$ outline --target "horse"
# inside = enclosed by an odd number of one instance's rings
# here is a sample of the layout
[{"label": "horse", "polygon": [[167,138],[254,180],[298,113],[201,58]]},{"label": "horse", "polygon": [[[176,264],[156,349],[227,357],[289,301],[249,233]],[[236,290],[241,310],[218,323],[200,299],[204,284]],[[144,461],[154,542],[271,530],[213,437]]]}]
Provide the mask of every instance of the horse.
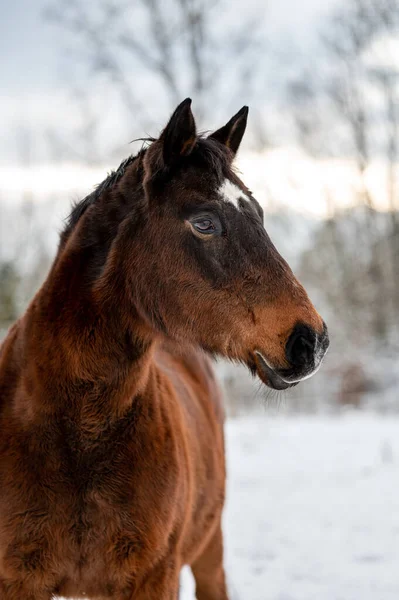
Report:
[{"label": "horse", "polygon": [[228,600],[223,563],[222,513],[225,495],[224,412],[221,394],[210,360],[214,355],[243,363],[267,386],[281,391],[312,375],[319,367],[329,344],[327,329],[305,291],[271,241],[263,225],[263,209],[235,172],[233,162],[246,128],[248,108],[244,107],[225,125],[209,135],[198,134],[189,98],[179,104],[162,133],[125,161],[73,209],[60,238],[59,247],[47,278],[24,314],[10,329],[0,351],[0,600],[49,600],[54,597],[129,600],[170,600],[178,598],[180,568],[189,564],[194,575],[197,600]]}]

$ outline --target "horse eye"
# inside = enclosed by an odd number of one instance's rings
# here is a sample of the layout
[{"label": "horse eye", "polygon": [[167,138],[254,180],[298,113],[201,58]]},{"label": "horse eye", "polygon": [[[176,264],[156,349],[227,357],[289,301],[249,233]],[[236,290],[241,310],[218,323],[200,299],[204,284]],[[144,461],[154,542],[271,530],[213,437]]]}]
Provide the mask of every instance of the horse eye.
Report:
[{"label": "horse eye", "polygon": [[213,223],[210,219],[202,219],[194,222],[192,224],[195,229],[201,233],[210,234],[215,232],[215,227]]}]

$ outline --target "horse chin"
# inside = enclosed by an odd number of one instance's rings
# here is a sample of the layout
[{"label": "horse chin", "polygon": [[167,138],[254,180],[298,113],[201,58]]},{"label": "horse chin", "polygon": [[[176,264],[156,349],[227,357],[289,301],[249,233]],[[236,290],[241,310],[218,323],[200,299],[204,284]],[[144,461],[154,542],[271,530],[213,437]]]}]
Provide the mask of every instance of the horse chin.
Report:
[{"label": "horse chin", "polygon": [[253,355],[252,358],[253,363],[250,368],[255,371],[258,376],[263,383],[270,388],[276,390],[285,390],[289,388],[293,387],[298,383],[291,383],[286,381],[274,370],[270,367],[266,360],[261,353],[256,351]]}]

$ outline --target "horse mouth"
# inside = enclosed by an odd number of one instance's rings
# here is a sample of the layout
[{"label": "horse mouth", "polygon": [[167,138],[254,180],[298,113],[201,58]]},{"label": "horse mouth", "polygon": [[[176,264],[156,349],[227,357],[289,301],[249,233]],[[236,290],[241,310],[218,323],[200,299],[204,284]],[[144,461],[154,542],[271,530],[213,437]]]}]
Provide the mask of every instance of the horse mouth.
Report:
[{"label": "horse mouth", "polygon": [[296,382],[292,383],[287,381],[280,376],[275,370],[270,367],[267,361],[261,353],[256,350],[253,355],[253,365],[251,365],[251,370],[255,371],[258,376],[264,384],[271,388],[275,390],[285,390],[294,386],[298,383]]}]

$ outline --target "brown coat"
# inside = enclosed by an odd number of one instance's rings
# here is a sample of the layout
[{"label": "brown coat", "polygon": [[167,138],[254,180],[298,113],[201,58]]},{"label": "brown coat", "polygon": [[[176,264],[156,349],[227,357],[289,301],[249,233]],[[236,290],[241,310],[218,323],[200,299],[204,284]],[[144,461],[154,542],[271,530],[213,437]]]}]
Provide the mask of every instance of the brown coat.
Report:
[{"label": "brown coat", "polygon": [[189,99],[178,107],[160,138],[137,156],[129,158],[92,193],[76,206],[61,237],[59,250],[47,279],[24,315],[11,330],[0,351],[0,600],[49,600],[55,595],[122,600],[177,600],[180,568],[185,564],[192,566],[198,600],[228,600],[223,570],[221,525],[225,480],[221,397],[206,352],[242,362],[269,387],[282,390],[315,372],[329,343],[326,328],[305,292],[271,242],[263,226],[261,207],[230,167],[243,135],[248,111],[245,107],[219,130],[207,138],[197,136]]}]

